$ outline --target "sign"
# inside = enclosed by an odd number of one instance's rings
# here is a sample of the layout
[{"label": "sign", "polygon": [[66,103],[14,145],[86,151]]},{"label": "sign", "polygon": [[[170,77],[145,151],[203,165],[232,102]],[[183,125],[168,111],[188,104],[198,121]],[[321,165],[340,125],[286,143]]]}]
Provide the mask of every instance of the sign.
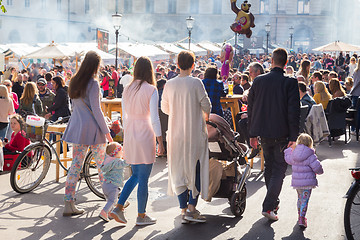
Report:
[{"label": "sign", "polygon": [[263,37],[252,37],[250,38],[244,38],[244,48],[247,49],[252,49],[263,48]]},{"label": "sign", "polygon": [[105,52],[108,52],[109,36],[109,32],[105,30],[101,29],[98,28],[96,32],[96,37],[98,50],[99,49]]},{"label": "sign", "polygon": [[5,71],[5,54],[1,53],[0,54],[0,71]]}]

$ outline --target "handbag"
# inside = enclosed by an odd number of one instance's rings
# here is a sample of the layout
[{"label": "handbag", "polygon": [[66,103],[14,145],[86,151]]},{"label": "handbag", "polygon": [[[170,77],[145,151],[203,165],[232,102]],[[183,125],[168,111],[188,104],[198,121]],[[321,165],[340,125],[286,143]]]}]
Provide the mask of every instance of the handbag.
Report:
[{"label": "handbag", "polygon": [[[106,117],[104,117],[105,122],[109,129],[111,128],[112,122],[110,118]],[[89,107],[85,102],[82,97],[81,99],[82,101],[87,108],[90,112],[91,114],[94,118],[95,119],[96,119],[92,111]]]}]

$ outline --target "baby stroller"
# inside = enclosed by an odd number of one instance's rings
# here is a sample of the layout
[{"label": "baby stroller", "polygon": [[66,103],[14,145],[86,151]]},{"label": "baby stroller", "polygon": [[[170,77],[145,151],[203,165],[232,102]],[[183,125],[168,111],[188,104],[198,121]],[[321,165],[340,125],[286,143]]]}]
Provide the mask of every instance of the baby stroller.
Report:
[{"label": "baby stroller", "polygon": [[232,162],[226,166],[231,166],[230,171],[232,172],[231,176],[222,176],[220,186],[218,190],[213,197],[218,198],[228,198],[231,210],[234,215],[238,217],[242,215],[246,206],[246,198],[247,192],[245,182],[250,174],[250,168],[245,159],[249,149],[246,145],[242,144],[237,141],[239,134],[233,131],[227,122],[221,116],[214,114],[210,114],[209,120],[207,123],[209,147],[209,157],[214,158],[220,161],[226,161],[227,163]]}]

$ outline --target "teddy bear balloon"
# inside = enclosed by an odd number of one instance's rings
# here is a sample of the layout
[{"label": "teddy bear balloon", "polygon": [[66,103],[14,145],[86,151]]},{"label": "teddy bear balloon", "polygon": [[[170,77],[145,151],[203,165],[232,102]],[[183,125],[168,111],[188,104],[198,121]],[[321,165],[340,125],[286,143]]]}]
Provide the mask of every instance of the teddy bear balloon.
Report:
[{"label": "teddy bear balloon", "polygon": [[250,38],[252,34],[252,30],[249,28],[254,28],[255,26],[254,21],[255,19],[253,15],[249,10],[251,6],[252,5],[247,2],[249,1],[244,1],[241,5],[241,9],[238,8],[236,4],[237,0],[231,0],[231,8],[234,13],[238,15],[237,16],[234,23],[232,24],[230,28],[236,33],[241,34],[245,34],[247,38]]}]

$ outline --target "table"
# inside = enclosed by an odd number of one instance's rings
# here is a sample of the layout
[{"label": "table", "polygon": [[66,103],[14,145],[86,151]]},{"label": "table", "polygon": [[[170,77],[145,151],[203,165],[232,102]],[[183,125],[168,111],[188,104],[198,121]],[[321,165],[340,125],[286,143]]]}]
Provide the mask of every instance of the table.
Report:
[{"label": "table", "polygon": [[239,105],[238,100],[242,99],[242,95],[236,94],[235,94],[231,96],[222,97],[220,100],[223,109],[229,108],[230,107],[232,115],[234,129],[236,132],[236,126],[235,119],[236,115],[240,112],[240,108]]},{"label": "table", "polygon": [[[56,145],[55,149],[57,154],[59,156],[61,163],[62,161],[64,165],[67,169],[67,162],[72,162],[72,158],[70,157],[68,157],[68,153],[67,148],[68,144],[64,141],[62,141],[63,145],[63,150],[62,157],[60,153],[61,149],[61,142],[57,142]],[[64,133],[65,130],[67,126],[67,124],[61,124],[57,125],[49,125],[47,129],[48,132]],[[60,165],[56,158],[51,161],[51,163],[56,163],[56,182],[59,182],[60,172]],[[60,140],[62,136],[63,135],[56,134],[56,141]],[[66,172],[68,171],[64,170],[64,176],[68,173]],[[47,134],[47,138],[49,139],[49,134]]]},{"label": "table", "polygon": [[122,99],[120,98],[109,99],[103,98],[101,101],[101,106],[105,116],[109,117],[111,119],[112,110],[113,111],[119,111],[122,118]]}]

